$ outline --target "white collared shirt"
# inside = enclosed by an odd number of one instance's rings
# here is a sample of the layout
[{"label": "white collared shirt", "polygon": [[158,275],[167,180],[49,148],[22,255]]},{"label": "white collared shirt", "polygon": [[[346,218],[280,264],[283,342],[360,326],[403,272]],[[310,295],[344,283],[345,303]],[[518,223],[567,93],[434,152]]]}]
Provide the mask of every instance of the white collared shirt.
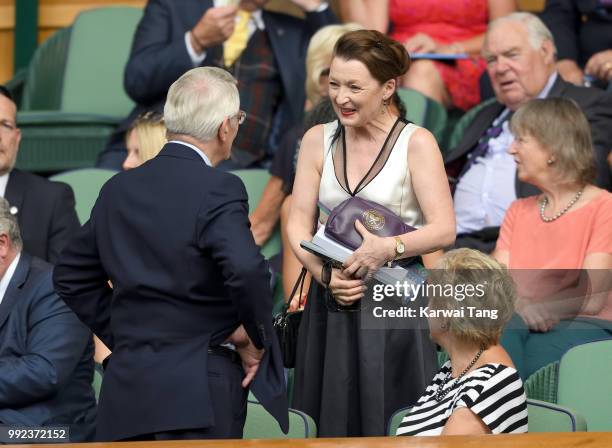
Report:
[{"label": "white collared shirt", "polygon": [[203,151],[200,150],[200,149],[193,145],[189,143],[177,140],[173,140],[168,142],[169,143],[173,143],[183,145],[188,147],[194,150],[204,161],[207,165],[212,167],[210,160]]},{"label": "white collared shirt", "polygon": [[13,276],[17,266],[20,259],[21,251],[15,257],[7,269],[5,273],[0,281],[0,304],[3,301],[6,291],[11,280]]},{"label": "white collared shirt", "polygon": [[[516,198],[515,182],[516,170],[516,164],[513,157],[507,152],[514,139],[509,127],[509,120],[503,123],[501,133],[495,138],[488,140],[489,149],[486,154],[470,167],[458,182],[454,196],[454,203],[456,218],[457,234],[473,233],[487,227],[501,227],[506,210]],[[557,79],[558,75],[555,71],[549,78],[538,98],[546,98]],[[511,111],[506,107],[491,124],[500,123]]]},{"label": "white collared shirt", "polygon": [[5,197],[6,193],[6,189],[8,182],[10,172],[8,172],[0,176],[0,197]]},{"label": "white collared shirt", "polygon": [[[262,15],[262,10],[259,9],[252,12],[248,25],[248,40],[258,30],[265,31],[265,24]],[[190,36],[191,30],[189,30],[185,33],[184,37],[186,48],[194,67],[198,67],[206,58],[206,50],[198,54],[192,46]],[[312,12],[317,12],[317,13],[325,11],[328,7],[328,2],[323,2]],[[219,7],[219,0],[214,0],[214,7]],[[237,16],[235,20],[239,20]]]}]

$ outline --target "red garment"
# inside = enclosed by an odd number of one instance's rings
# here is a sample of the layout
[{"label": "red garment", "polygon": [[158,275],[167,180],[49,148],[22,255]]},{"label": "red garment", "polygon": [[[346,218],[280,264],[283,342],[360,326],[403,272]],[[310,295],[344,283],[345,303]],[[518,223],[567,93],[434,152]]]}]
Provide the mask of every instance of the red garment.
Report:
[{"label": "red garment", "polygon": [[[412,36],[420,32],[428,35],[441,44],[448,44],[469,39],[485,32],[488,22],[488,0],[389,0],[389,13],[393,28],[391,37],[403,43]],[[454,64],[434,62],[450,94],[454,105],[460,109],[467,110],[480,102],[479,79],[484,70],[486,65],[482,58],[459,60]]]}]

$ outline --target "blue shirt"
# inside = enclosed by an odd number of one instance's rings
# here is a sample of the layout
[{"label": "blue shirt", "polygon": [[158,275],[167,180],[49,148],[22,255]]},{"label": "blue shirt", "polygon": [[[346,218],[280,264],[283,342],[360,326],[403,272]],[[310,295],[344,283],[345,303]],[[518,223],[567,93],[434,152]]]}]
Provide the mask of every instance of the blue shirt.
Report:
[{"label": "blue shirt", "polygon": [[[488,141],[489,149],[486,154],[470,167],[457,184],[454,196],[454,205],[456,216],[457,234],[476,232],[484,228],[493,226],[500,227],[507,209],[516,198],[515,185],[516,165],[512,156],[507,152],[513,141],[513,136],[509,128],[509,122],[507,119],[502,126],[502,131],[499,136]],[[544,88],[537,98],[546,98],[558,76],[555,71],[549,78]],[[511,111],[506,107],[492,123],[493,127],[504,120]]]}]

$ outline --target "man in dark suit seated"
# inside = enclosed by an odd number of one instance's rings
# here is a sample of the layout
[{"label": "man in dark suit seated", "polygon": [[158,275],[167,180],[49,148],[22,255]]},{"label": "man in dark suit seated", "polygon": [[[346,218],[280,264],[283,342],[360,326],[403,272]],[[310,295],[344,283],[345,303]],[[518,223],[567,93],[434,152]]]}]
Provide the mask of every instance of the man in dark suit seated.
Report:
[{"label": "man in dark suit seated", "polygon": [[218,0],[148,0],[142,20],[138,26],[125,72],[124,84],[127,93],[137,104],[136,108],[113,136],[98,162],[99,166],[120,169],[125,155],[125,131],[131,121],[143,111],[149,109],[161,110],[169,86],[189,69],[200,66],[224,67],[238,79],[242,106],[247,113],[245,126],[235,142],[231,162],[223,163],[226,169],[256,166],[274,155],[283,131],[301,122],[303,116],[305,71],[305,54],[310,37],[321,27],[336,22],[335,16],[323,0],[290,0],[306,12],[304,20],[285,14],[262,10],[267,0],[242,0],[239,5],[218,6],[229,2]]},{"label": "man in dark suit seated", "polygon": [[563,80],[555,70],[555,48],[551,33],[537,17],[528,13],[514,13],[491,22],[487,31],[483,48],[483,56],[487,62],[487,70],[492,82],[497,101],[480,110],[465,131],[458,145],[446,156],[445,163],[454,192],[454,203],[457,221],[457,238],[454,246],[479,249],[488,253],[493,250],[505,212],[512,201],[518,198],[536,194],[535,187],[519,181],[516,175],[516,165],[513,157],[506,152],[514,139],[508,127],[512,113],[532,98],[563,97],[572,99],[580,106],[590,123],[596,157],[598,186],[611,190],[612,178],[607,160],[612,146],[612,95],[598,89],[578,87]]},{"label": "man in dark suit seated", "polygon": [[14,168],[20,143],[21,135],[16,122],[17,107],[7,89],[0,85],[0,195],[9,201],[11,213],[17,216],[25,250],[32,255],[53,263],[57,261],[61,250],[74,231],[80,226],[75,209],[75,201],[72,189],[64,183],[49,181],[41,177]]},{"label": "man in dark suit seated", "polygon": [[94,367],[92,335],[53,290],[51,265],[22,251],[22,242],[17,222],[6,199],[0,197],[0,424],[12,426],[69,426],[70,442],[91,440],[95,428],[96,406],[94,392],[91,385]]},{"label": "man in dark suit seated", "polygon": [[57,292],[75,312],[112,351],[106,366],[98,413],[97,438],[101,440],[137,439],[142,440],[220,438],[241,438],[246,414],[247,385],[286,431],[288,427],[287,400],[279,346],[271,323],[272,303],[268,268],[249,230],[247,193],[238,176],[213,168],[230,156],[232,143],[244,118],[234,78],[224,69],[208,67],[189,70],[171,86],[164,112],[169,141],[155,158],[137,168],[115,175],[102,189],[90,219],[63,252],[53,275]]},{"label": "man in dark suit seated", "polygon": [[593,81],[605,86],[612,77],[612,0],[547,0],[545,8],[541,15],[542,20],[550,29],[554,37],[558,51],[558,57],[557,68],[561,76],[567,81],[581,86],[584,82],[584,74],[593,76]]}]

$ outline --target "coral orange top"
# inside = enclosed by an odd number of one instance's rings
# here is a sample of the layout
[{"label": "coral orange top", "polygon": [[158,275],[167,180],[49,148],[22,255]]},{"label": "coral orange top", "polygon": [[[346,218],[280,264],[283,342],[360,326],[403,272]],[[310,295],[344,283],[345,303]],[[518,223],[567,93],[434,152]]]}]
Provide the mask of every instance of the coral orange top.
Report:
[{"label": "coral orange top", "polygon": [[[604,191],[585,205],[575,210],[571,210],[553,222],[547,223],[540,218],[540,207],[536,196],[514,201],[506,213],[497,243],[496,251],[509,251],[509,269],[533,269],[532,284],[537,284],[538,296],[545,297],[550,293],[561,290],[568,281],[559,270],[578,269],[582,268],[586,255],[594,253],[612,253],[612,193]],[[612,294],[608,293],[608,299],[598,314],[589,316],[612,321]],[[539,282],[534,282],[539,276]]]}]

